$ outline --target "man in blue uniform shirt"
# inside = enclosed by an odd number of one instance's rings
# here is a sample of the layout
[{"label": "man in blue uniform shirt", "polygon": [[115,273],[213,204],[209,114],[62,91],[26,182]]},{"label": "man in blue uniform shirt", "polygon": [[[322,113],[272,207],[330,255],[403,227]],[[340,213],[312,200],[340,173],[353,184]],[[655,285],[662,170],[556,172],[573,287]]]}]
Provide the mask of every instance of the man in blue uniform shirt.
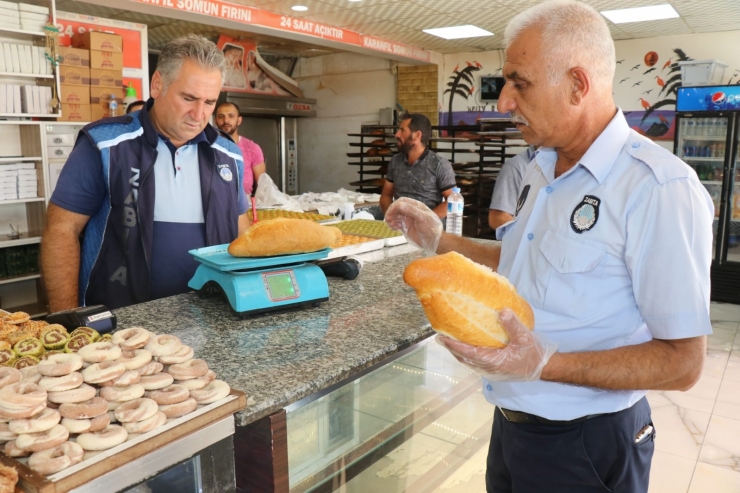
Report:
[{"label": "man in blue uniform shirt", "polygon": [[[115,308],[185,292],[197,265],[187,250],[230,242],[248,226],[246,198],[242,187],[243,161],[237,146],[208,124],[220,92],[225,64],[223,54],[214,43],[200,36],[188,35],[171,41],[161,52],[151,83],[151,99],[140,112],[94,122],[83,129],[61,174],[49,206],[42,242],[41,262],[51,311],[101,303]],[[81,246],[77,238],[84,230],[84,240]]]},{"label": "man in blue uniform shirt", "polygon": [[385,220],[430,252],[457,251],[507,277],[535,311],[535,328],[530,333],[509,309],[500,314],[511,341],[505,349],[479,348],[441,337],[441,342],[460,360],[484,375],[483,387],[486,400],[496,405],[486,479],[488,492],[542,493],[647,492],[655,432],[645,394],[649,390],[688,390],[699,380],[711,327],[709,314],[713,203],[692,169],[673,155],[631,130],[611,97],[616,54],[609,30],[600,13],[574,0],[556,0],[536,5],[513,18],[506,30],[505,85],[498,104],[500,112],[509,112],[528,144],[541,146],[524,174],[515,219],[497,231],[502,240],[499,248],[442,233],[437,217],[415,200],[401,199],[390,207]]}]

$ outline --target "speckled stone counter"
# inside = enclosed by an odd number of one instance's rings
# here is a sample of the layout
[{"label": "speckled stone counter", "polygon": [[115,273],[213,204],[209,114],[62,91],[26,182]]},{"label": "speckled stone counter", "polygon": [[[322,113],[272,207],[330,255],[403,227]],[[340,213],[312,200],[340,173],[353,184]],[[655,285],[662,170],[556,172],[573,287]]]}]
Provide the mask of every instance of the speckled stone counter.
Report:
[{"label": "speckled stone counter", "polygon": [[402,280],[403,269],[409,262],[422,254],[406,245],[370,253],[359,277],[352,281],[329,277],[330,299],[317,307],[242,320],[232,315],[225,300],[218,298],[201,299],[194,292],[116,310],[119,328],[142,326],[156,333],[175,334],[195,350],[196,357],[206,360],[219,378],[247,394],[251,405],[236,415],[237,425],[244,426],[342,380],[431,335],[432,331],[414,292]]}]

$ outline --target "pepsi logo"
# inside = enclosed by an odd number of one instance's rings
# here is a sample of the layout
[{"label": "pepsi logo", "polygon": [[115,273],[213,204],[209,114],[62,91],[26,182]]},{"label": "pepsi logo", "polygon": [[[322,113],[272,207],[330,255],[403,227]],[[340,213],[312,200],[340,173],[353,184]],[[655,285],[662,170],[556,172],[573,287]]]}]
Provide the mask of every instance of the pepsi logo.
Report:
[{"label": "pepsi logo", "polygon": [[724,92],[719,91],[712,94],[711,99],[712,103],[715,104],[723,104],[726,100],[726,96]]}]

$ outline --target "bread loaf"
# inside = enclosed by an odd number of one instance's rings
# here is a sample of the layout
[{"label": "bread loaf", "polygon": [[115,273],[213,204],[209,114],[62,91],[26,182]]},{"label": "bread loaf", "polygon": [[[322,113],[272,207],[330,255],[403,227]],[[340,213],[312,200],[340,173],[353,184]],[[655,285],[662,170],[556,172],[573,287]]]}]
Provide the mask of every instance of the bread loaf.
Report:
[{"label": "bread loaf", "polygon": [[252,225],[247,231],[232,242],[227,249],[230,254],[237,257],[253,257],[274,256],[317,251],[334,245],[337,239],[341,238],[342,233],[338,228],[320,225],[312,221],[303,219],[277,218],[269,220],[262,220]]},{"label": "bread loaf", "polygon": [[454,251],[446,254],[414,260],[406,268],[403,275],[404,281],[414,289],[434,330],[447,336],[474,346],[495,347],[504,347],[509,343],[508,335],[500,324],[498,316],[500,309],[511,308],[523,324],[531,330],[534,326],[534,315],[530,306],[516,291],[513,285],[504,277]]}]

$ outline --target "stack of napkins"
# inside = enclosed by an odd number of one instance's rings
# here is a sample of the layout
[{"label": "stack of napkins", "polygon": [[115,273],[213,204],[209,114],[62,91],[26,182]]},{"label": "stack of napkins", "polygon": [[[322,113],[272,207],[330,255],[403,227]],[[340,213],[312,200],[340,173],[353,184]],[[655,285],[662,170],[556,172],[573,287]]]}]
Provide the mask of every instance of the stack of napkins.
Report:
[{"label": "stack of napkins", "polygon": [[43,32],[45,26],[49,21],[49,7],[40,6],[22,3],[19,3],[18,5],[21,28],[23,30],[38,32]]},{"label": "stack of napkins", "polygon": [[53,75],[51,63],[47,57],[45,47],[41,46],[33,46],[29,44],[21,44],[6,42],[0,43],[0,72],[45,75]]},{"label": "stack of napkins", "polygon": [[0,28],[20,30],[21,28],[19,5],[18,3],[4,1],[0,1]]},{"label": "stack of napkins", "polygon": [[47,86],[34,86],[26,85],[22,86],[9,84],[0,84],[0,113],[49,114],[52,94],[51,87]]}]

